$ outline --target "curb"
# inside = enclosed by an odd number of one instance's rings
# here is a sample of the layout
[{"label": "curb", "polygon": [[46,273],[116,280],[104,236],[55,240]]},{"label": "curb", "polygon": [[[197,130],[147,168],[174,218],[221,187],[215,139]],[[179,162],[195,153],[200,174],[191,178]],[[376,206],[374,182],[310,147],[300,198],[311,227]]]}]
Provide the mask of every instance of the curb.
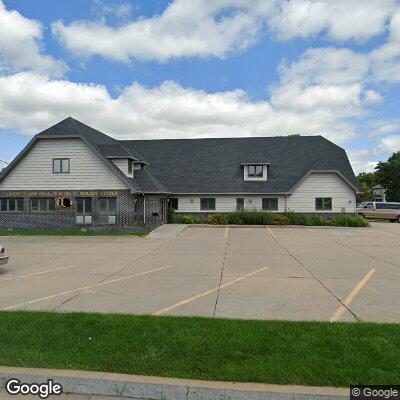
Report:
[{"label": "curb", "polygon": [[205,224],[191,224],[187,227],[199,227],[222,228],[268,228],[272,228],[285,229],[289,228],[310,229],[369,229],[369,227],[357,227],[335,226],[317,226],[295,225],[227,225]]},{"label": "curb", "polygon": [[349,398],[349,389],[338,388],[270,385],[266,384],[203,381],[169,378],[140,376],[97,372],[24,368],[0,367],[0,392],[4,390],[7,380],[14,378],[18,379],[23,383],[45,383],[48,379],[52,379],[57,383],[61,384],[65,393],[70,394],[116,396],[149,400],[273,400],[304,400],[308,399],[317,400],[343,400]]}]

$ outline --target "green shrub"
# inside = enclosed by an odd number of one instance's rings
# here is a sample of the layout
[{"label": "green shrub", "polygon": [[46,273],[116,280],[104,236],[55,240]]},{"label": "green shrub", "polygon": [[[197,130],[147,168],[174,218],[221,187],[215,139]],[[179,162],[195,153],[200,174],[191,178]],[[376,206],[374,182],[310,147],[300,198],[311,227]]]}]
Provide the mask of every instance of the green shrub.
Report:
[{"label": "green shrub", "polygon": [[173,223],[177,221],[175,221],[176,219],[176,214],[174,209],[170,208],[168,208],[167,213],[167,222],[169,223]]},{"label": "green shrub", "polygon": [[357,215],[349,215],[343,214],[339,216],[334,218],[330,221],[330,225],[335,226],[356,227],[366,227],[370,226],[369,222],[362,217]]},{"label": "green shrub", "polygon": [[288,211],[284,213],[284,215],[289,221],[291,225],[310,225],[310,222],[308,217],[304,215],[298,214],[295,213],[291,211]]},{"label": "green shrub", "polygon": [[290,225],[291,223],[291,222],[288,217],[282,214],[274,214],[274,223],[277,225]]},{"label": "green shrub", "polygon": [[240,213],[236,212],[234,212],[226,214],[227,224],[236,225],[243,225],[244,223],[243,219],[241,218]]},{"label": "green shrub", "polygon": [[223,214],[210,214],[207,218],[207,222],[208,224],[219,225],[225,225],[229,222],[228,221],[227,217]]},{"label": "green shrub", "polygon": [[203,223],[203,220],[199,217],[194,215],[188,214],[184,215],[183,215],[181,219],[181,223],[188,224],[199,224]]},{"label": "green shrub", "polygon": [[308,223],[307,225],[312,226],[326,226],[330,224],[328,220],[324,217],[319,215],[313,215],[315,216],[311,216],[307,217]]},{"label": "green shrub", "polygon": [[[219,225],[293,225],[316,226],[333,226],[356,227],[368,227],[369,223],[361,216],[349,215],[344,214],[334,218],[330,219],[320,215],[315,215],[307,216],[289,211],[282,214],[266,212],[239,211],[223,214],[212,214],[207,217],[206,221],[208,224]],[[180,216],[175,214],[171,214],[173,222],[177,223],[192,224],[198,224],[206,222],[197,215],[187,214]]]}]

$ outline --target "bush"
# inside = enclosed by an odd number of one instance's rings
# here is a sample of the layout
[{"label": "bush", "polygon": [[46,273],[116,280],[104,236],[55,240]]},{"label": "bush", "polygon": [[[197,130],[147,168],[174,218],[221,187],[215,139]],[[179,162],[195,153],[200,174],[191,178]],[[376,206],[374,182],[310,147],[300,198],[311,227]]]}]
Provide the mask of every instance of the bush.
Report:
[{"label": "bush", "polygon": [[[316,226],[332,226],[355,227],[366,227],[371,226],[363,217],[359,216],[343,214],[337,217],[330,219],[320,215],[315,215],[307,216],[289,211],[282,214],[266,212],[239,211],[223,214],[212,214],[208,216],[206,221],[208,224],[217,225],[293,225]],[[172,222],[188,224],[198,224],[206,222],[203,219],[196,215],[188,214],[181,216],[171,214],[172,218]]]},{"label": "bush", "polygon": [[319,215],[314,215],[316,216],[311,216],[307,217],[308,219],[308,224],[306,225],[313,226],[325,226],[330,225],[329,221],[324,217]]},{"label": "bush", "polygon": [[291,211],[288,211],[284,213],[284,216],[289,220],[290,224],[297,225],[310,225],[309,217],[308,219],[306,216],[299,214],[297,214]]},{"label": "bush", "polygon": [[226,225],[228,222],[227,218],[225,215],[221,214],[210,214],[207,219],[207,223],[209,224],[218,225]]},{"label": "bush", "polygon": [[358,216],[350,215],[343,214],[339,216],[334,218],[330,221],[330,225],[335,226],[356,227],[366,227],[370,226],[369,222],[362,217],[357,215]]},{"label": "bush", "polygon": [[280,214],[275,214],[274,217],[274,223],[277,225],[287,225],[291,224],[291,222],[287,216]]},{"label": "bush", "polygon": [[203,222],[201,218],[200,217],[189,214],[182,216],[181,221],[181,223],[188,224],[199,224]]},{"label": "bush", "polygon": [[174,223],[176,221],[176,217],[175,210],[171,208],[168,208],[167,213],[167,222],[170,223]]}]

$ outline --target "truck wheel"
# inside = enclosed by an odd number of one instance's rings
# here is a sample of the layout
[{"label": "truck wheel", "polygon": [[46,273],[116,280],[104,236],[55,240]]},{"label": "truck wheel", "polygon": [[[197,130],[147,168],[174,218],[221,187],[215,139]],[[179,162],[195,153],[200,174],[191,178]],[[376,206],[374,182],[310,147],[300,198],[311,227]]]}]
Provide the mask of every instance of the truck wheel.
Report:
[{"label": "truck wheel", "polygon": [[400,223],[400,214],[397,218],[397,222]]}]

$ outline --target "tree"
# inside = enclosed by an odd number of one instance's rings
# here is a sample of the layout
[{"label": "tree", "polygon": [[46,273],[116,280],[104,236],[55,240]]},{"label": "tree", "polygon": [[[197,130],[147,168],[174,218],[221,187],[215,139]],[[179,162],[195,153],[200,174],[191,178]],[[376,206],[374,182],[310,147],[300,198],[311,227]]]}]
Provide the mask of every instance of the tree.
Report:
[{"label": "tree", "polygon": [[400,202],[400,151],[395,153],[389,158],[387,162],[379,162],[377,166],[375,167],[376,171],[376,176],[379,182],[386,190],[386,197],[387,201],[395,201]]},{"label": "tree", "polygon": [[373,189],[372,191],[373,186],[377,185],[378,183],[376,172],[363,172],[359,174],[358,174],[357,178],[360,185],[360,187],[363,193],[357,195],[357,202],[359,202],[371,200]]}]

